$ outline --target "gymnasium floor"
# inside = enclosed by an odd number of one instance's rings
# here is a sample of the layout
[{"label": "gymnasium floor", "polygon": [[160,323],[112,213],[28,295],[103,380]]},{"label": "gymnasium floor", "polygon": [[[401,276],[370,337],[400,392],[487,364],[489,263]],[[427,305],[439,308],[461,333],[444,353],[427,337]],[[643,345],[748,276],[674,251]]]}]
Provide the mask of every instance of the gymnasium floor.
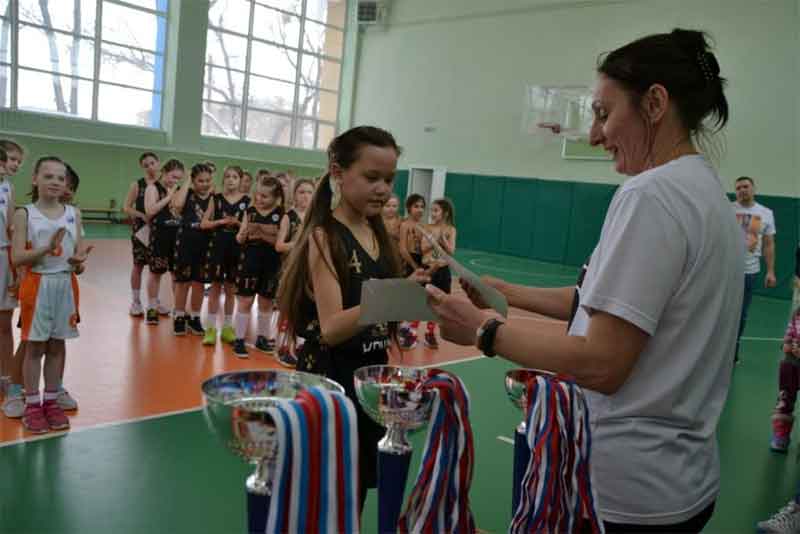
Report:
[{"label": "gymnasium floor", "polygon": [[[272,358],[252,352],[250,360],[236,360],[229,347],[204,348],[196,337],[173,338],[168,320],[153,328],[128,316],[129,241],[126,227],[89,224],[86,230],[97,246],[81,279],[81,338],[69,343],[65,382],[82,407],[72,418],[72,431],[33,440],[21,430],[21,424],[0,417],[0,533],[124,533],[169,532],[244,533],[244,480],[250,469],[213,440],[202,417],[199,383],[220,371],[258,367],[278,367]],[[728,403],[718,429],[722,460],[722,492],[708,533],[754,532],[754,522],[771,514],[792,496],[798,476],[797,461],[800,450],[794,444],[786,456],[768,451],[769,417],[774,402],[779,341],[788,313],[788,302],[755,298],[743,346],[742,363],[736,368]],[[444,344],[437,354],[421,348],[404,356],[403,363],[417,365],[443,365],[463,378],[471,395],[477,464],[470,498],[479,528],[489,532],[505,532],[509,522],[512,448],[508,441],[521,415],[507,402],[503,389],[503,374],[511,365],[479,357],[475,350]],[[458,257],[477,272],[499,276],[514,282],[547,286],[571,285],[577,269],[521,259],[464,251]],[[375,495],[368,500],[362,532],[375,533]],[[425,435],[420,432],[414,439],[418,446]]]}]

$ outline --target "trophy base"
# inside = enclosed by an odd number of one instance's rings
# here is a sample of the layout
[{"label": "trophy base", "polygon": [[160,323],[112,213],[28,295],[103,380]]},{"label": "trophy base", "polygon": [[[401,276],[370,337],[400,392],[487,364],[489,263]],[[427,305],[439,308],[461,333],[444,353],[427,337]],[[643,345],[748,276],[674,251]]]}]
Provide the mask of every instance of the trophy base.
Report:
[{"label": "trophy base", "polygon": [[251,474],[246,480],[246,486],[247,492],[255,495],[264,496],[268,496],[271,494],[270,487],[269,483],[265,481],[258,478],[256,474]]}]

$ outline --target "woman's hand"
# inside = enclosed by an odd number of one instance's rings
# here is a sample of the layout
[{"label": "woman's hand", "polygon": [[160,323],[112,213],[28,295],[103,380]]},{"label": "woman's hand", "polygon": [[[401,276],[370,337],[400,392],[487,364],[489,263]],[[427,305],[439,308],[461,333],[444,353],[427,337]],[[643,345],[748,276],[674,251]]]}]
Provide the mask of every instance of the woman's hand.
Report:
[{"label": "woman's hand", "polygon": [[476,344],[476,330],[492,315],[479,309],[466,299],[457,296],[449,295],[431,285],[427,285],[426,290],[428,294],[428,303],[439,318],[439,322],[442,338],[457,344],[467,346]]},{"label": "woman's hand", "polygon": [[[476,288],[469,284],[469,282],[463,278],[459,278],[459,282],[462,288],[468,296],[472,303],[479,308],[484,309],[490,308],[489,306],[484,300]],[[490,276],[481,276],[481,281],[487,285],[494,288],[503,293],[502,286],[506,284],[504,280]]]}]

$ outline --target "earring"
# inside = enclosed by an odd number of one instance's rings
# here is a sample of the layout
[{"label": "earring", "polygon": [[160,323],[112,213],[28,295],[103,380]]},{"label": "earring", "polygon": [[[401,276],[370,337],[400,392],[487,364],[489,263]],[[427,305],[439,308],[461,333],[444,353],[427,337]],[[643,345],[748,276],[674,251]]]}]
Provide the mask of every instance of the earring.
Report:
[{"label": "earring", "polygon": [[337,183],[333,180],[330,181],[330,186],[332,194],[331,200],[331,204],[330,206],[332,212],[339,206],[341,199],[341,195],[340,188]]}]

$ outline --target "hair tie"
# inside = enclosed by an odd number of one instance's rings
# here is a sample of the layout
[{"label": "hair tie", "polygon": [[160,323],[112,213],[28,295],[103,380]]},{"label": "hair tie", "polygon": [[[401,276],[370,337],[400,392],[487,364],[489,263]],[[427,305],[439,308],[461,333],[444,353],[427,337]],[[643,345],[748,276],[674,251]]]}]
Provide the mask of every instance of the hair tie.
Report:
[{"label": "hair tie", "polygon": [[707,82],[711,82],[715,80],[718,73],[718,68],[715,72],[708,58],[709,55],[713,61],[713,56],[708,52],[702,51],[697,53],[697,58],[698,64],[703,75]]}]

